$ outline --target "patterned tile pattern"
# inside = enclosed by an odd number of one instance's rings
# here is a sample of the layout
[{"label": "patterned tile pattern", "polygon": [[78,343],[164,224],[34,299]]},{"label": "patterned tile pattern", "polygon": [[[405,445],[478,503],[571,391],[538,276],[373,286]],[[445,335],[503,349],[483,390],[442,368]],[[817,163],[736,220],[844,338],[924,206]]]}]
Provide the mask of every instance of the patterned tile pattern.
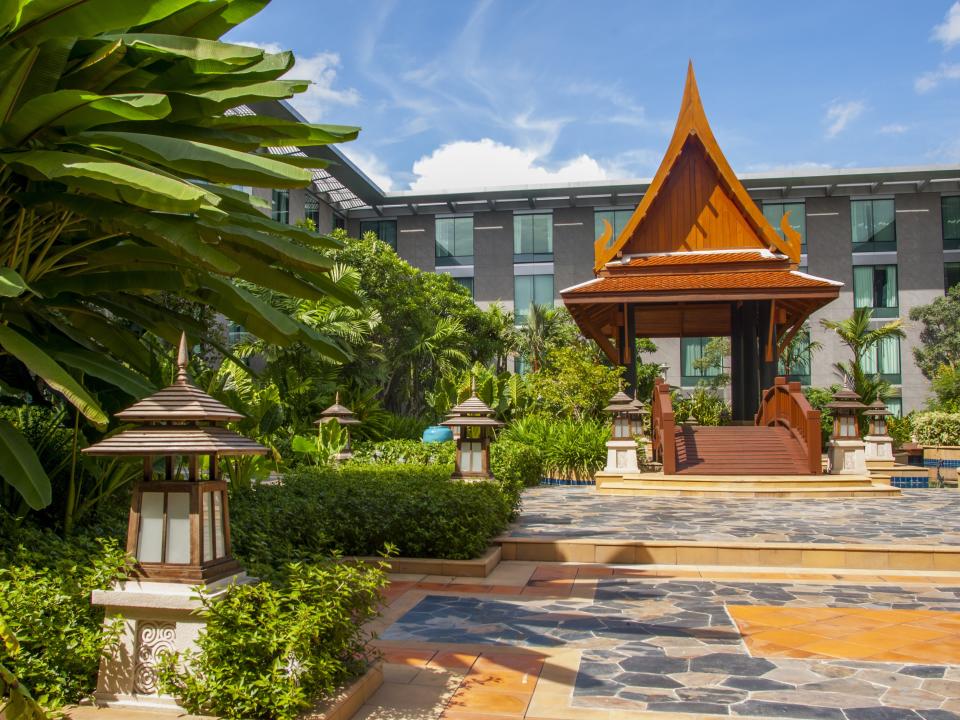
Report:
[{"label": "patterned tile pattern", "polygon": [[[522,516],[508,532],[508,536],[558,540],[580,538],[644,540],[736,541],[817,543],[937,545],[960,545],[960,492],[909,490],[902,497],[883,499],[833,499],[828,501],[645,497],[631,497],[628,504],[620,497],[599,495],[593,489],[570,487],[537,487],[524,492]],[[812,503],[816,503],[816,512],[811,512]]]},{"label": "patterned tile pattern", "polygon": [[508,645],[531,648],[582,648],[582,658],[571,697],[574,707],[687,713],[707,716],[756,716],[850,720],[916,719],[935,720],[960,719],[960,650],[952,663],[925,664],[839,659],[754,657],[747,650],[728,612],[731,605],[785,608],[823,607],[884,610],[891,613],[907,609],[940,613],[952,623],[960,611],[960,587],[748,582],[612,577],[599,579],[594,598],[528,598],[523,601],[434,595],[428,595],[383,633],[383,640]]}]

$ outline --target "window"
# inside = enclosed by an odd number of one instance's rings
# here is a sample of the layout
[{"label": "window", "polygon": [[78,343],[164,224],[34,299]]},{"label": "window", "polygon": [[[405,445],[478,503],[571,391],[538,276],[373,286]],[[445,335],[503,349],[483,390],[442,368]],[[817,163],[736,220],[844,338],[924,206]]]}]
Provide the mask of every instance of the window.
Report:
[{"label": "window", "polygon": [[879,266],[854,266],[854,281],[853,285],[854,295],[854,304],[856,308],[874,308],[873,315],[877,317],[894,317],[898,316],[897,265],[881,265]]},{"label": "window", "polygon": [[343,217],[338,215],[334,215],[333,220],[333,228],[345,230],[346,228],[346,221]]},{"label": "window", "polygon": [[702,378],[722,374],[723,369],[719,366],[715,366],[702,370],[698,369],[697,364],[703,356],[706,346],[712,338],[708,337],[697,337],[693,338],[681,338],[681,386],[696,386]]},{"label": "window", "polygon": [[360,233],[361,237],[370,232],[374,233],[378,239],[396,249],[397,238],[396,221],[390,220],[377,220],[373,221],[361,221],[360,226]]},{"label": "window", "polygon": [[878,199],[876,200],[855,200],[851,201],[852,238],[855,252],[872,251],[896,251],[895,216],[894,201],[890,199]]},{"label": "window", "polygon": [[305,219],[313,223],[313,229],[319,231],[320,225],[320,204],[317,199],[308,197],[305,201],[304,211]]},{"label": "window", "polygon": [[806,253],[805,214],[805,203],[768,203],[764,202],[763,207],[763,214],[782,238],[784,235],[780,228],[781,219],[785,213],[789,212],[789,226],[801,235],[801,251]]},{"label": "window", "polygon": [[470,293],[471,297],[474,297],[474,277],[454,277],[453,280],[459,285],[467,289]]},{"label": "window", "polygon": [[960,249],[960,196],[948,196],[941,199],[942,226],[943,230],[943,243],[944,249]]},{"label": "window", "polygon": [[603,220],[607,220],[613,228],[613,234],[611,238],[611,243],[617,238],[633,214],[634,209],[626,209],[622,210],[601,210],[595,211],[595,228],[594,239],[599,238],[604,230]]},{"label": "window", "polygon": [[778,363],[778,373],[787,377],[788,381],[797,381],[804,385],[811,385],[811,367],[810,334],[808,329],[799,331],[789,347],[790,365],[789,369],[782,356]]},{"label": "window", "polygon": [[885,402],[888,409],[892,412],[895,417],[899,418],[903,418],[902,401],[902,397],[890,397]]},{"label": "window", "polygon": [[897,384],[901,382],[900,353],[899,337],[887,337],[877,342],[865,352],[862,361],[862,367],[864,372],[871,375],[879,373],[886,382]]},{"label": "window", "polygon": [[473,265],[473,218],[471,217],[441,218],[436,219],[436,265]]},{"label": "window", "polygon": [[272,219],[280,223],[289,224],[289,190],[272,190]]},{"label": "window", "polygon": [[517,324],[525,323],[530,309],[531,304],[543,305],[549,307],[553,307],[554,295],[554,275],[522,275],[515,277],[514,307],[515,319]]},{"label": "window", "polygon": [[514,262],[553,262],[553,229],[552,214],[547,213],[531,214],[518,214],[514,216]]},{"label": "window", "polygon": [[960,282],[960,262],[949,262],[944,264],[944,277],[945,289],[948,290],[952,287]]}]

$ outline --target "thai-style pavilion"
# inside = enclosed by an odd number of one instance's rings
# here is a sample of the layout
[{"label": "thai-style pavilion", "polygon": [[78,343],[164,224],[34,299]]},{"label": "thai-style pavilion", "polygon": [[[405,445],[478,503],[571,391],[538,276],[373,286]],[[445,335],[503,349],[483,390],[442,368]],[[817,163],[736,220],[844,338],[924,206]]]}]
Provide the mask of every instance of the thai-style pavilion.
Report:
[{"label": "thai-style pavilion", "polygon": [[731,169],[719,147],[706,118],[691,63],[674,134],[660,166],[636,210],[619,235],[614,236],[609,222],[595,244],[595,279],[563,290],[560,295],[583,333],[597,342],[612,362],[623,366],[631,388],[635,382],[635,338],[730,336],[733,420],[752,422],[760,404],[761,389],[774,386],[779,350],[792,340],[810,314],[838,297],[841,283],[799,272],[801,239],[783,216],[779,229],[773,227]]}]

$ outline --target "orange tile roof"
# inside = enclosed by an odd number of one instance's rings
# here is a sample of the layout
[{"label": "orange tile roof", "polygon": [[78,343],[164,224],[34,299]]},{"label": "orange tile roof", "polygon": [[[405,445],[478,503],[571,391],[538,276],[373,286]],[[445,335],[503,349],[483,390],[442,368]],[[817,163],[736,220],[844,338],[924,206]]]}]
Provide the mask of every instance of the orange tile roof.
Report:
[{"label": "orange tile roof", "polygon": [[626,263],[612,261],[605,267],[614,271],[620,267],[639,268],[672,266],[729,264],[758,263],[789,263],[789,259],[784,256],[771,254],[768,250],[750,250],[723,252],[690,252],[629,257]]},{"label": "orange tile roof", "polygon": [[561,295],[581,295],[675,291],[779,289],[817,289],[838,288],[841,284],[790,270],[759,270],[744,272],[725,272],[703,273],[621,275],[599,278],[564,291]]}]

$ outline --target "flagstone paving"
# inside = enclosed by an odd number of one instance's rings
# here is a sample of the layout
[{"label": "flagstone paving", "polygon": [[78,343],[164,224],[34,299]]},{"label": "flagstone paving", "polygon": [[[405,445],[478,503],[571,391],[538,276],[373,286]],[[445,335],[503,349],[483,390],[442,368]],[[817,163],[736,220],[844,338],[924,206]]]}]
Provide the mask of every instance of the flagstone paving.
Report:
[{"label": "flagstone paving", "polygon": [[627,503],[621,497],[598,495],[592,488],[541,487],[524,492],[522,515],[505,535],[521,538],[558,539],[592,538],[596,539],[722,541],[877,544],[960,545],[960,493],[923,490],[905,490],[902,497],[881,499],[839,498],[824,500],[723,499],[687,497],[631,497]]},{"label": "flagstone paving", "polygon": [[[841,720],[960,719],[960,578],[933,575],[895,583],[864,575],[799,574],[791,579],[740,570],[741,578],[728,579],[709,570],[629,569],[550,564],[539,566],[522,585],[502,585],[503,577],[477,584],[438,578],[402,583],[394,589],[396,608],[379,635],[389,661],[408,668],[404,682],[447,683],[427,714],[403,716],[464,720],[499,717],[531,718],[740,717],[821,718]],[[395,717],[370,707],[361,718]],[[503,563],[497,572],[523,564]]]}]

